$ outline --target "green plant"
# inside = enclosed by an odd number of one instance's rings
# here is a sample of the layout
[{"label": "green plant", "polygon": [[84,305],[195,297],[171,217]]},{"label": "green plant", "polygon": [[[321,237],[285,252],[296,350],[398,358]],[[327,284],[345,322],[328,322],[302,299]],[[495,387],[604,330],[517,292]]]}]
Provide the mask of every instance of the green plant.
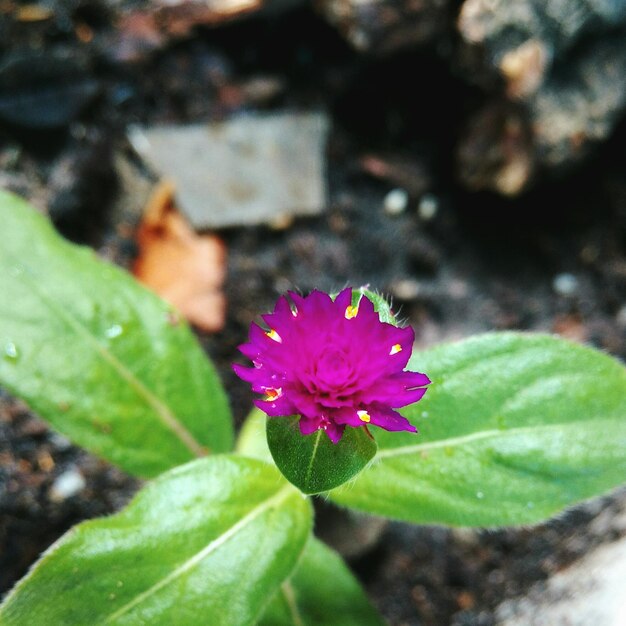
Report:
[{"label": "green plant", "polygon": [[[120,270],[96,258],[93,252],[62,241],[45,219],[14,195],[0,193],[0,223],[4,226],[0,260],[0,383],[72,440],[135,475],[151,480],[124,510],[108,518],[81,523],[53,545],[7,597],[0,609],[0,623],[9,625],[64,624],[288,625],[368,626],[382,623],[340,558],[312,536],[312,506],[304,493],[320,492],[339,505],[410,522],[473,526],[517,525],[538,522],[579,501],[610,489],[623,482],[626,469],[626,370],[619,362],[597,351],[548,336],[511,333],[489,334],[412,355],[408,369],[426,372],[432,381],[425,398],[402,409],[402,415],[421,433],[377,431],[367,435],[364,428],[347,428],[339,445],[324,436],[300,435],[291,417],[268,419],[269,448],[265,438],[265,416],[253,410],[235,445],[227,399],[216,374],[186,324],[169,307]],[[383,300],[367,292],[384,322],[395,322]]]}]

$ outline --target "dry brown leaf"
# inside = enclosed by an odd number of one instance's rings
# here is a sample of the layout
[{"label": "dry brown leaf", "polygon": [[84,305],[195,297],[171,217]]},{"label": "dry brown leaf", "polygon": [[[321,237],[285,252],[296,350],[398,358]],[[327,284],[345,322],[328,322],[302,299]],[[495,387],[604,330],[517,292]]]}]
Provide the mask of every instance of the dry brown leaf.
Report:
[{"label": "dry brown leaf", "polygon": [[208,234],[198,235],[177,211],[173,203],[174,184],[162,181],[157,187],[147,205],[136,238],[139,248],[139,254],[133,268],[133,273],[139,280],[177,308],[187,320],[204,331],[213,332],[221,330],[224,326],[226,305],[222,287],[225,276],[226,249],[223,243],[217,236]]},{"label": "dry brown leaf", "polygon": [[573,314],[567,314],[563,315],[559,315],[554,318],[552,326],[552,331],[560,336],[580,343],[584,343],[588,341],[588,329],[579,315]]}]

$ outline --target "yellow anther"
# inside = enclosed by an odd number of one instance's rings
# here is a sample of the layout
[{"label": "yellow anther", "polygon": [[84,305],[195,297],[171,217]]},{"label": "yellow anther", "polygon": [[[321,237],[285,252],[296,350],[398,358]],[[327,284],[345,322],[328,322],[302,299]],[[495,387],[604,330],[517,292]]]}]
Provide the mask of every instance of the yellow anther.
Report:
[{"label": "yellow anther", "polygon": [[396,344],[392,346],[392,347],[389,354],[392,355],[394,355],[402,351],[402,348],[400,344]]},{"label": "yellow anther", "polygon": [[282,395],[282,389],[280,388],[266,388],[265,391],[266,397],[268,401],[272,401],[276,399]]},{"label": "yellow anther", "polygon": [[266,335],[271,339],[277,342],[282,343],[282,339],[278,333],[273,329],[269,329],[271,330],[265,332]]},{"label": "yellow anther", "polygon": [[345,314],[345,318],[347,319],[351,319],[357,316],[358,312],[358,307],[357,307],[350,305],[346,308]]},{"label": "yellow anther", "polygon": [[364,410],[360,410],[356,412],[360,420],[366,423],[368,423],[372,420],[368,412]]}]

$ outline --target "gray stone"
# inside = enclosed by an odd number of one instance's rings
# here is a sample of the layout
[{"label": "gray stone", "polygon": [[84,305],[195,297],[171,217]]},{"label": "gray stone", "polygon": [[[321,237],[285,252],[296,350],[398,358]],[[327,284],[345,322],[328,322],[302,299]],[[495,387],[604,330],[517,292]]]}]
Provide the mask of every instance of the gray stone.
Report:
[{"label": "gray stone", "polygon": [[409,200],[409,196],[406,190],[400,188],[396,188],[387,193],[384,199],[384,209],[387,214],[392,215],[398,215],[402,213],[406,210]]},{"label": "gray stone", "polygon": [[573,274],[567,273],[562,273],[555,276],[552,283],[553,289],[558,295],[570,297],[576,294],[579,289],[579,283],[577,278]]},{"label": "gray stone", "polygon": [[313,215],[321,213],[326,204],[325,160],[324,155],[328,125],[327,117],[321,113],[281,113],[268,115],[245,115],[222,123],[130,129],[129,137],[134,147],[160,176],[175,183],[178,206],[196,229],[228,227],[274,222],[287,216]]},{"label": "gray stone", "polygon": [[620,0],[516,0],[465,0],[459,18],[459,29],[466,40],[472,43],[479,43],[485,47],[494,65],[499,66],[508,54],[530,41],[538,41],[546,49],[547,61],[561,57],[584,37],[590,34],[609,32],[617,26],[626,24],[626,3]]},{"label": "gray stone", "polygon": [[[609,137],[626,110],[626,2],[621,0],[487,0],[465,0],[459,16],[458,27],[464,39],[484,52],[469,73],[481,83],[493,85],[489,77],[498,74],[502,77],[506,99],[495,97],[473,119],[459,149],[460,173],[464,182],[473,189],[487,188],[513,196],[530,187],[533,181],[552,171],[562,171],[583,159],[601,142]],[[496,122],[487,128],[489,119]],[[468,54],[468,59],[479,58]],[[480,145],[475,140],[481,136]]]},{"label": "gray stone", "polygon": [[86,480],[77,468],[70,468],[56,478],[49,491],[49,496],[52,501],[60,502],[78,494],[86,487]]},{"label": "gray stone", "polygon": [[556,574],[546,582],[536,585],[525,598],[506,601],[496,610],[496,622],[498,626],[553,626],[557,625],[572,626],[626,626],[626,598],[624,594],[626,578],[626,536],[618,541],[600,546],[588,554],[572,566]]},{"label": "gray stone", "polygon": [[556,66],[544,85],[528,100],[535,142],[537,158],[543,166],[554,167],[577,161],[586,154],[593,145],[608,138],[626,108],[626,34],[599,41],[593,46],[588,48],[579,56],[572,57],[567,64]]}]

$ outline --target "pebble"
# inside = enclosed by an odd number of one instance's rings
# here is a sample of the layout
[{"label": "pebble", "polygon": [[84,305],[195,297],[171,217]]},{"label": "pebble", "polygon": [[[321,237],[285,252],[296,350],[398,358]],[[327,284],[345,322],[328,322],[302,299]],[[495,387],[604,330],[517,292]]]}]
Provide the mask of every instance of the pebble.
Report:
[{"label": "pebble", "polygon": [[418,281],[411,279],[399,279],[390,286],[391,293],[397,298],[404,301],[410,301],[415,299],[420,295],[421,287]]},{"label": "pebble", "polygon": [[59,502],[78,494],[85,488],[86,484],[85,478],[75,467],[66,471],[57,477],[50,489],[49,496],[51,501]]},{"label": "pebble", "polygon": [[390,191],[384,198],[384,209],[387,214],[392,215],[398,215],[404,212],[408,206],[409,196],[406,190],[399,188],[397,188]]},{"label": "pebble", "polygon": [[49,437],[50,443],[56,450],[61,451],[65,451],[72,447],[72,444],[70,440],[61,434],[52,432]]},{"label": "pebble", "polygon": [[425,221],[429,221],[436,217],[439,207],[439,202],[436,196],[432,194],[424,194],[420,200],[418,207],[418,214],[421,219]]},{"label": "pebble", "polygon": [[478,530],[474,528],[465,527],[451,528],[451,535],[457,543],[467,548],[471,548],[480,544],[480,534]]},{"label": "pebble", "polygon": [[572,296],[577,293],[579,286],[579,281],[573,274],[567,273],[561,273],[554,277],[552,285],[553,289],[558,295],[565,296]]}]

